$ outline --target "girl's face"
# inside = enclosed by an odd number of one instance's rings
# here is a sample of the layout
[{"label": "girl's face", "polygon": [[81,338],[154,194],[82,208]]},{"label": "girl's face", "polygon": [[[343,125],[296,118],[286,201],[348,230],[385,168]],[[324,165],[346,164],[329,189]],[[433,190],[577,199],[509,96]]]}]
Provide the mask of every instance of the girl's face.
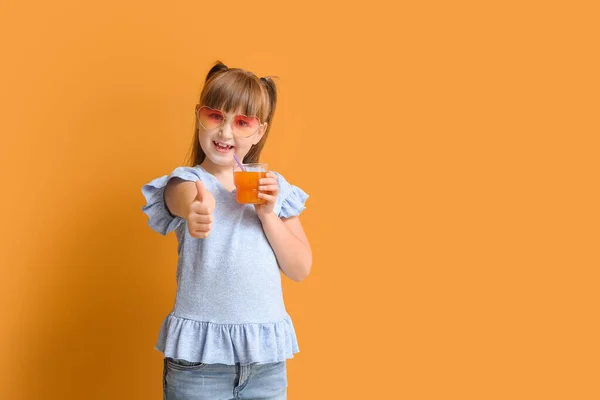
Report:
[{"label": "girl's face", "polygon": [[[242,137],[232,131],[232,125],[246,123],[237,118],[242,112],[226,112],[222,111],[222,117],[217,114],[209,116],[212,118],[220,118],[224,120],[221,126],[211,129],[206,129],[201,122],[198,125],[198,137],[199,143],[206,156],[205,161],[209,161],[216,166],[227,167],[231,167],[236,163],[233,157],[234,153],[241,162],[253,145],[257,144],[263,136],[266,129],[266,124],[259,125],[255,133],[248,137]],[[201,106],[197,106],[197,115],[200,107]]]}]

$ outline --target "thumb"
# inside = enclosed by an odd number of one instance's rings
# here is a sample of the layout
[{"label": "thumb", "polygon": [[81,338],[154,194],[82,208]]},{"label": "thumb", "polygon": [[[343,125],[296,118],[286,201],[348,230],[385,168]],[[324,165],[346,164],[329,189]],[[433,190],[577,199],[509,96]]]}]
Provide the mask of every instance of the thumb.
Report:
[{"label": "thumb", "polygon": [[197,192],[196,200],[201,201],[205,198],[207,190],[201,180],[198,180],[194,183],[196,184]]}]

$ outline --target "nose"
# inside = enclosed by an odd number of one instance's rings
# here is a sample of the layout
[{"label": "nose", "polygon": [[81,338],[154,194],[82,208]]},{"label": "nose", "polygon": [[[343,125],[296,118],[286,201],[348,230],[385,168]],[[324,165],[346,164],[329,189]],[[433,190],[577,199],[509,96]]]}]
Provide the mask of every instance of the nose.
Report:
[{"label": "nose", "polygon": [[231,124],[229,121],[225,121],[219,130],[219,136],[223,138],[225,140],[229,139],[233,136]]}]

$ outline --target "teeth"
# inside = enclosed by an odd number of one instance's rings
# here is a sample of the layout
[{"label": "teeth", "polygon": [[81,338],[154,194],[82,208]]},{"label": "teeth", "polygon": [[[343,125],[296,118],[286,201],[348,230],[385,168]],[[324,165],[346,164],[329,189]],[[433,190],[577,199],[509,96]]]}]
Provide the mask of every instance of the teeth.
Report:
[{"label": "teeth", "polygon": [[220,142],[215,142],[217,146],[227,149],[231,148],[232,146],[225,144],[224,144]]}]

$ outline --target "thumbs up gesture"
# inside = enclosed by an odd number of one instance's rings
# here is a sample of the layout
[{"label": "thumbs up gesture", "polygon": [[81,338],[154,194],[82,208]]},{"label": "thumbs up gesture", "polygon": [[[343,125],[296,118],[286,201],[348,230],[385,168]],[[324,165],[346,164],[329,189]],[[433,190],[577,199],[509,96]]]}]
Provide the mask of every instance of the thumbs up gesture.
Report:
[{"label": "thumbs up gesture", "polygon": [[188,216],[186,217],[189,232],[192,237],[202,239],[207,238],[211,230],[213,218],[212,214],[215,207],[215,201],[213,196],[206,188],[202,182],[199,180],[195,182],[197,191],[196,197],[190,205]]}]

